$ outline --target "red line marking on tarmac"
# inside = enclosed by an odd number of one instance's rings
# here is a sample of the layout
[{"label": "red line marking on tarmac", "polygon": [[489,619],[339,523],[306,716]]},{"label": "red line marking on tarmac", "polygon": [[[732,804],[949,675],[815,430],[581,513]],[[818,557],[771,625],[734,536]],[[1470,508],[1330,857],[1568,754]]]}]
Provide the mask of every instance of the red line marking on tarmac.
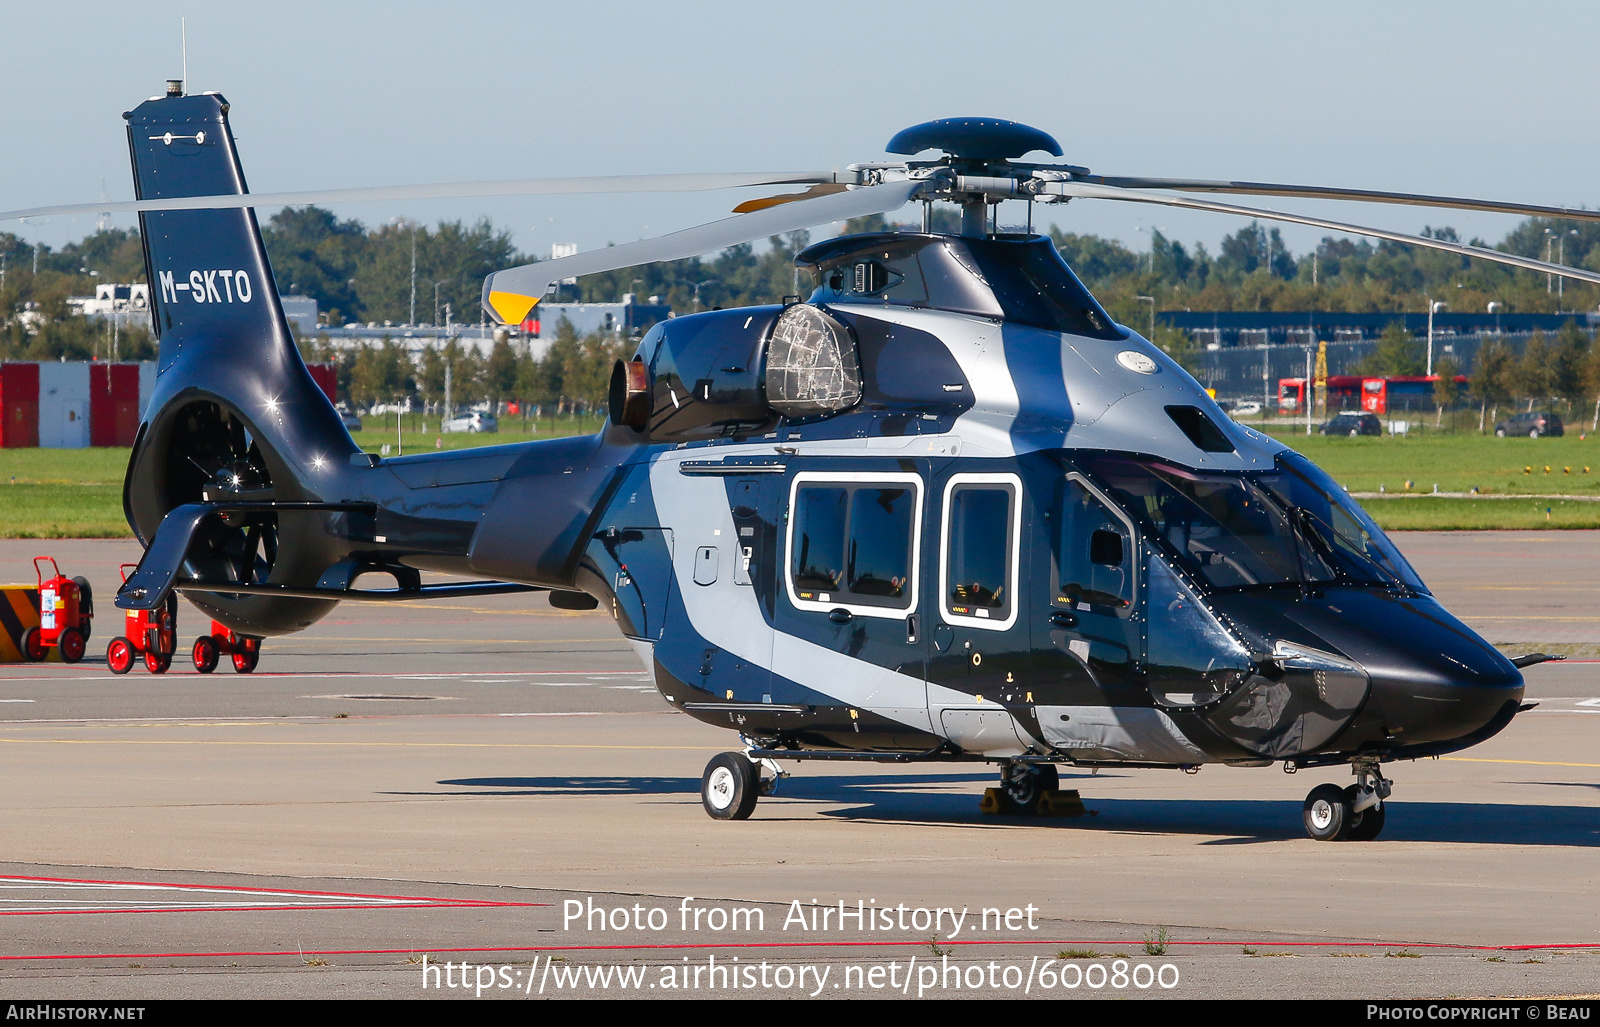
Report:
[{"label": "red line marking on tarmac", "polygon": [[549,903],[486,902],[476,901],[424,900],[410,903],[298,905],[212,906],[173,908],[116,908],[17,910],[0,910],[0,916],[50,916],[59,915],[205,913],[262,911],[266,912],[348,910],[369,910],[545,906]]},{"label": "red line marking on tarmac", "polygon": [[[515,671],[447,672],[418,672],[400,675],[372,672],[340,671],[310,672],[282,671],[278,672],[258,671],[251,673],[252,678],[373,678],[391,679],[397,677],[405,679],[432,678],[498,677],[563,676],[647,676],[647,670]],[[0,681],[59,681],[65,678],[73,680],[123,680],[118,676],[109,674],[97,675],[78,675],[62,673],[24,676],[0,675]],[[196,671],[183,671],[169,676],[201,676]]]},{"label": "red line marking on tarmac", "polygon": [[76,915],[106,913],[160,913],[276,911],[367,909],[544,907],[552,904],[493,900],[453,899],[296,889],[264,888],[173,882],[160,883],[152,882],[17,876],[0,876],[0,885],[12,883],[51,885],[104,886],[267,896],[276,895],[336,899],[364,899],[372,901],[360,903],[346,902],[340,903],[260,905],[226,905],[174,908],[153,908],[121,907],[25,910],[0,910],[0,916]]},{"label": "red line marking on tarmac", "polygon": [[[188,958],[413,954],[419,951],[461,953],[509,953],[609,951],[895,947],[926,947],[928,941],[842,941],[707,943],[619,945],[449,947],[414,946],[409,948],[315,950],[308,949],[256,951],[73,953],[42,955],[0,955],[0,961],[153,958]],[[1267,948],[1324,947],[1425,948],[1470,951],[1522,951],[1600,948],[1600,943],[1488,945],[1434,942],[1346,942],[1324,941],[1279,942],[1239,940],[1229,941],[1167,941],[1168,946],[1259,946]],[[1016,945],[1124,947],[1129,940],[1069,940],[983,939],[940,942],[954,946]]]}]

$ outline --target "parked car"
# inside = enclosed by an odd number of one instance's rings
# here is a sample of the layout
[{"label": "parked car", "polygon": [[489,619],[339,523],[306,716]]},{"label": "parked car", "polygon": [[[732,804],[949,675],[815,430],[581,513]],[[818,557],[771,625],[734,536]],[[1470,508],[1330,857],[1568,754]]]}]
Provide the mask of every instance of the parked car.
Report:
[{"label": "parked car", "polygon": [[362,431],[362,422],[359,416],[351,411],[341,403],[336,408],[343,424],[347,431],[353,432]]},{"label": "parked car", "polygon": [[1233,408],[1227,412],[1236,419],[1242,417],[1259,415],[1263,408],[1261,402],[1251,401],[1244,401],[1233,404]]},{"label": "parked car", "polygon": [[1524,435],[1534,438],[1547,435],[1559,437],[1564,434],[1563,424],[1560,417],[1550,412],[1534,411],[1516,414],[1496,424],[1494,433],[1500,437]]},{"label": "parked car", "polygon": [[472,411],[467,414],[446,420],[441,427],[442,432],[496,433],[498,431],[497,418],[491,413],[476,411]]},{"label": "parked car", "polygon": [[1377,436],[1383,433],[1382,425],[1377,416],[1371,413],[1361,412],[1342,412],[1323,424],[1319,432],[1324,435],[1342,435],[1353,436],[1362,435]]}]

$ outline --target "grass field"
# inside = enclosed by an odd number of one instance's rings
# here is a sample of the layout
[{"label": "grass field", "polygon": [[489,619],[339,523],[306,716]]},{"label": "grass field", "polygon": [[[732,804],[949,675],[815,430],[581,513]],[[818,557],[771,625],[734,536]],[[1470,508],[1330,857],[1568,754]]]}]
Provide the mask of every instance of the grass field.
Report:
[{"label": "grass field", "polygon": [[1272,435],[1311,459],[1352,492],[1390,492],[1414,492],[1431,492],[1436,483],[1441,492],[1467,492],[1474,488],[1490,494],[1551,494],[1600,496],[1600,435],[1581,439],[1576,432],[1559,438],[1502,438],[1474,433],[1407,436],[1350,437],[1311,435],[1273,430]]},{"label": "grass field", "polygon": [[[82,449],[0,449],[0,538],[111,538],[132,536],[121,506],[122,484],[129,456],[127,448],[90,448]],[[594,432],[600,426],[600,419],[571,417],[534,423],[515,418],[502,418],[500,432],[493,434],[442,434],[408,431],[397,441],[392,416],[367,418],[363,430],[352,434],[355,442],[368,452],[413,453],[516,442]],[[408,415],[407,428],[418,423]]]},{"label": "grass field", "polygon": [[[1361,501],[1382,527],[1391,530],[1420,530],[1600,528],[1600,502],[1562,499],[1429,497],[1436,484],[1441,492],[1478,492],[1493,496],[1563,495],[1600,497],[1600,437],[1500,438],[1473,433],[1345,438],[1273,430],[1275,436],[1315,461],[1352,492],[1380,492],[1389,497]],[[131,535],[121,511],[121,485],[128,457],[127,449],[0,449],[0,538],[123,537]],[[512,417],[502,420],[502,432],[486,435],[407,432],[396,441],[392,417],[367,419],[366,428],[353,437],[366,451],[416,453],[592,432],[600,425],[597,419],[568,418],[531,424]]]}]

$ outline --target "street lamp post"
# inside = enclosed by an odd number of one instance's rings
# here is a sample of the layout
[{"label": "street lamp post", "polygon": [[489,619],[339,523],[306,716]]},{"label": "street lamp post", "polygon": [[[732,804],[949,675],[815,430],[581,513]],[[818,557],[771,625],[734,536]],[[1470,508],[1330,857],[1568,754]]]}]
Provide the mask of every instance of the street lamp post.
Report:
[{"label": "street lamp post", "polygon": [[1147,302],[1150,306],[1150,328],[1148,338],[1154,345],[1155,325],[1155,299],[1151,296],[1139,295],[1136,299],[1141,302]]},{"label": "street lamp post", "polygon": [[1155,237],[1159,230],[1154,226],[1136,226],[1135,231],[1148,233],[1150,241],[1150,251],[1148,261],[1148,273],[1153,276],[1154,271],[1153,269],[1155,250]]},{"label": "street lamp post", "polygon": [[[1562,235],[1558,239],[1558,251],[1557,264],[1564,264],[1564,239],[1568,236],[1575,236],[1579,235],[1578,230],[1572,229]],[[1558,300],[1564,297],[1564,276],[1558,276],[1557,292]]]}]

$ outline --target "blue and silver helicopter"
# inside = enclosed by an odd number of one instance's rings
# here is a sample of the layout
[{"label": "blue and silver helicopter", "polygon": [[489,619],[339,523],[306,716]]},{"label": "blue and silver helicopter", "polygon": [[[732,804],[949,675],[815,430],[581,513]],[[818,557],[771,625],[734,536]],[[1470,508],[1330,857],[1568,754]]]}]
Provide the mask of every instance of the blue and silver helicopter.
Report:
[{"label": "blue and silver helicopter", "polygon": [[[1164,204],[1306,224],[1411,243],[1598,282],[1600,275],[1474,247],[1171,193],[1175,191],[1355,199],[1594,219],[1597,212],[1406,194],[1257,183],[1102,177],[1076,166],[1022,162],[1029,153],[1062,154],[1050,135],[1012,122],[973,118],[928,122],[895,135],[888,152],[929,158],[855,165],[843,172],[539,180],[460,187],[471,194],[668,190],[800,184],[808,190],[749,202],[728,220],[664,237],[501,271],[484,282],[485,306],[499,322],[519,323],[562,278],[679,257],[918,202],[958,204],[961,233],[899,232],[831,238],[797,255],[815,289],[781,304],[698,313],[657,324],[612,374],[609,423],[597,435],[383,459],[360,451],[303,365],[281,311],[252,206],[449,194],[451,186],[250,195],[219,94],[189,95],[178,82],[126,115],[138,201],[84,208],[139,211],[160,347],[159,374],[125,479],[125,511],[146,552],[116,603],[151,609],[177,592],[240,634],[270,636],[306,629],[345,598],[398,600],[544,589],[558,608],[608,610],[673,708],[739,734],[741,748],[715,757],[703,773],[703,806],[715,819],[746,819],[794,760],[983,761],[999,766],[998,804],[1016,815],[1036,811],[1058,786],[1057,768],[1351,767],[1354,784],[1318,784],[1304,803],[1304,827],[1314,839],[1374,839],[1382,829],[1391,788],[1383,764],[1460,750],[1494,736],[1525,706],[1519,668],[1445,610],[1374,522],[1328,475],[1281,443],[1232,421],[1176,361],[1103,310],[1043,236],[997,229],[999,202],[1047,203],[1083,198]],[[374,572],[394,588],[357,588]],[[474,580],[425,583],[424,572]]]}]

